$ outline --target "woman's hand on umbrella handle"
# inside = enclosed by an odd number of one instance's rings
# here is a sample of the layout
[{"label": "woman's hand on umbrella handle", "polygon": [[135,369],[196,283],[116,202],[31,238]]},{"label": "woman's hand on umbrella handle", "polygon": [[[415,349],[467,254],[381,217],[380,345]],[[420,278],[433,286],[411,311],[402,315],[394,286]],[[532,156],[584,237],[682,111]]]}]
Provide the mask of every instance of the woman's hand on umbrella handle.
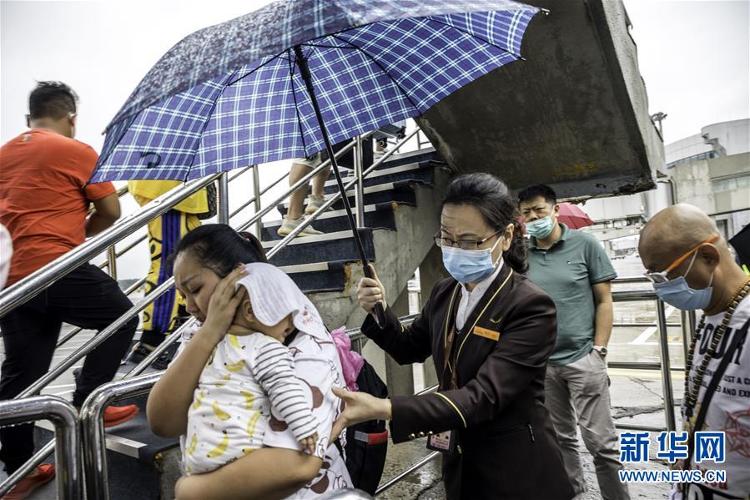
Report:
[{"label": "woman's hand on umbrella handle", "polygon": [[363,392],[353,392],[338,388],[333,388],[334,394],[343,400],[345,404],[345,408],[333,425],[329,442],[333,442],[343,431],[346,427],[370,420],[391,420],[391,403],[389,399],[381,399]]},{"label": "woman's hand on umbrella handle", "polygon": [[369,267],[372,274],[373,278],[364,277],[359,281],[357,289],[357,296],[359,304],[365,311],[373,315],[375,304],[382,303],[385,309],[386,304],[384,288],[377,276],[373,265],[369,264]]},{"label": "woman's hand on umbrella handle", "polygon": [[208,309],[203,327],[206,331],[211,333],[215,338],[216,342],[220,341],[227,332],[235,316],[237,308],[245,294],[245,290],[241,287],[237,287],[237,282],[244,277],[247,273],[244,265],[236,268],[220,281],[217,285],[209,301]]}]

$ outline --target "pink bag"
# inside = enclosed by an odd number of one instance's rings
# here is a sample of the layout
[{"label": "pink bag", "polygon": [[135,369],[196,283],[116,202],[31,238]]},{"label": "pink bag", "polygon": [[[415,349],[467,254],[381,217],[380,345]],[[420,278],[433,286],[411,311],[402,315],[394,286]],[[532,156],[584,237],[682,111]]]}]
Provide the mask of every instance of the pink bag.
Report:
[{"label": "pink bag", "polygon": [[345,326],[332,331],[331,334],[338,352],[346,385],[350,391],[357,391],[358,387],[356,380],[364,364],[364,360],[360,354],[351,350],[351,342],[346,332]]}]

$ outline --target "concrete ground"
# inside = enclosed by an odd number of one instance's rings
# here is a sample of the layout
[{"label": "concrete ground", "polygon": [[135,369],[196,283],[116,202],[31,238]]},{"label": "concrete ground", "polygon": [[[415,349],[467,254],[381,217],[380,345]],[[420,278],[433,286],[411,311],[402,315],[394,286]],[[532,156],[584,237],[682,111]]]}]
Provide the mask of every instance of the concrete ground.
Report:
[{"label": "concrete ground", "polygon": [[[625,375],[616,370],[610,370],[612,406],[612,411],[616,424],[632,424],[654,426],[664,426],[664,413],[661,400],[661,382],[656,372],[649,372]],[[440,500],[445,498],[440,471],[439,457],[377,497],[386,500],[416,499],[429,500]],[[381,485],[431,452],[425,448],[424,440],[416,440],[412,442],[395,445],[390,445],[387,463]],[[578,440],[588,492],[578,496],[575,500],[597,500],[601,498],[592,460],[582,441]],[[668,498],[669,484],[630,484],[631,498],[651,500]],[[660,462],[651,460],[648,464],[637,465],[639,469],[664,470],[667,466]],[[681,398],[682,386],[676,376],[674,382],[676,397]]]}]

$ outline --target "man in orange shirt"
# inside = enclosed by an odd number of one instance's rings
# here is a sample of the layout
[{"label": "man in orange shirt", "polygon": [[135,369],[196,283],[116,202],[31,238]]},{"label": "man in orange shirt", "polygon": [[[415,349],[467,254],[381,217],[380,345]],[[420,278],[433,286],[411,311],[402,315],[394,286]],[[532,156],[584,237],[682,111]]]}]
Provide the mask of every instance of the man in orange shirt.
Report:
[{"label": "man in orange shirt", "polygon": [[[112,183],[87,184],[98,157],[91,147],[74,139],[76,120],[76,96],[67,85],[55,82],[40,82],[30,95],[27,122],[30,129],[0,147],[0,222],[10,231],[14,249],[6,288],[21,280],[113,224],[120,216],[119,200]],[[12,399],[48,371],[63,322],[89,329],[102,330],[133,306],[114,280],[97,267],[87,263],[67,274],[37,296],[0,318],[5,354],[0,381],[0,400]],[[135,316],[111,337],[88,355],[77,379],[72,403],[78,408],[95,388],[112,380],[137,328],[138,320]],[[0,457],[9,475],[33,455],[33,424],[0,429]],[[54,476],[54,465],[44,464],[16,485],[7,498],[22,498]],[[116,425],[134,417],[138,410],[135,405],[109,408],[105,412],[105,425]],[[96,211],[87,217],[92,202]]]}]

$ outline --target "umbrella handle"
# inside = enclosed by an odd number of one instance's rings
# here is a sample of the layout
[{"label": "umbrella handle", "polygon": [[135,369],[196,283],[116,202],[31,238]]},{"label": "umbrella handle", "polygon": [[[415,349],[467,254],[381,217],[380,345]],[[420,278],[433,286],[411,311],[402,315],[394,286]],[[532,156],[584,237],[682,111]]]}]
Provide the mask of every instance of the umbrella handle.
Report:
[{"label": "umbrella handle", "polygon": [[[382,303],[378,302],[373,309],[373,316],[379,328],[383,329],[386,324],[385,310]],[[375,276],[366,260],[362,262],[365,277],[372,279],[375,279]]]},{"label": "umbrella handle", "polygon": [[[359,255],[362,263],[365,276],[369,278],[374,278],[365,254],[364,248],[340,174],[334,151],[323,119],[314,89],[311,75],[307,61],[302,52],[300,45],[295,45],[293,49],[298,67],[309,96],[331,164],[333,173],[342,198],[341,198]],[[386,323],[385,312],[382,304],[378,303],[373,309],[375,321],[382,330]]]}]

